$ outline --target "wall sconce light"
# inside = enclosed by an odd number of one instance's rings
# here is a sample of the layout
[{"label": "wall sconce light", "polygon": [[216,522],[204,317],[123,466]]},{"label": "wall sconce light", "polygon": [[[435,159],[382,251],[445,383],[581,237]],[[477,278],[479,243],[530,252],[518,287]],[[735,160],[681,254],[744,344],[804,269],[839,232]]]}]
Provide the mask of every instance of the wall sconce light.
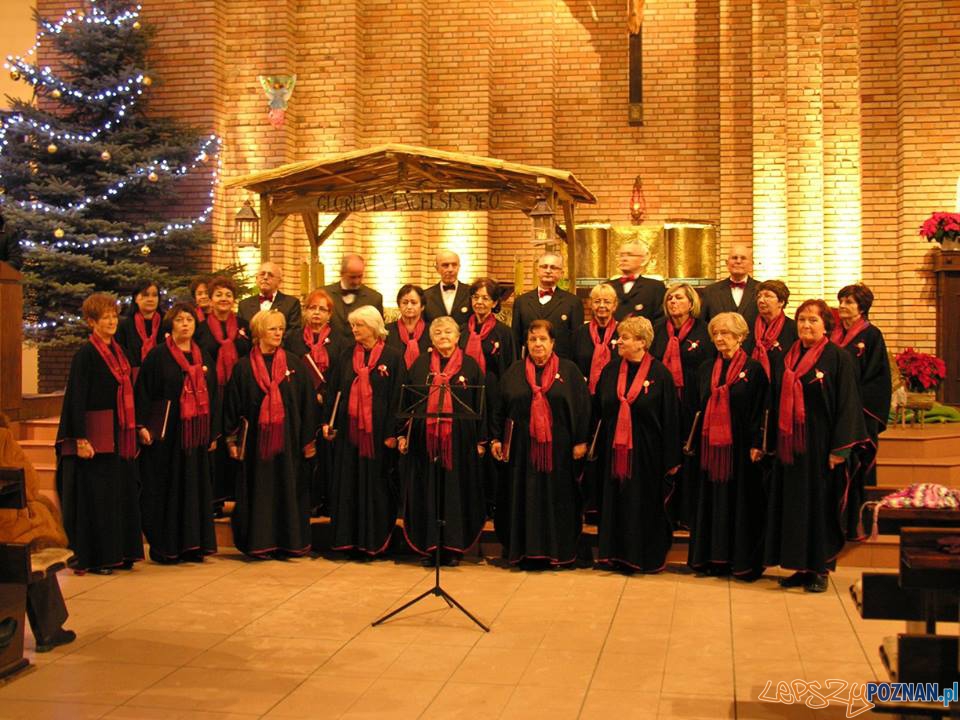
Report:
[{"label": "wall sconce light", "polygon": [[235,243],[238,248],[258,247],[260,239],[260,219],[255,211],[249,198],[244,201],[242,206],[235,216],[235,234],[234,232]]},{"label": "wall sconce light", "polygon": [[630,202],[630,215],[632,224],[637,225],[642,224],[645,218],[646,210],[646,202],[642,187],[642,182],[639,174],[635,179],[633,185]]}]

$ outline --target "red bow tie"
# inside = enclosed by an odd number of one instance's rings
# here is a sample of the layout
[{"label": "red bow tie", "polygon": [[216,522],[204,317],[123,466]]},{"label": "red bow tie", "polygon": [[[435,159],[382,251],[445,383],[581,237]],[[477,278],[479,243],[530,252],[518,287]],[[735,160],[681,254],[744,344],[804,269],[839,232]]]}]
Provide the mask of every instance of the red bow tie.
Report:
[{"label": "red bow tie", "polygon": [[736,288],[745,289],[746,285],[746,281],[735,281],[731,279],[729,282],[731,288]]},{"label": "red bow tie", "polygon": [[623,276],[619,279],[622,284],[625,284],[629,282],[633,282],[636,280],[636,276],[632,275],[627,275]]},{"label": "red bow tie", "polygon": [[274,297],[273,295],[267,296],[261,294],[259,297],[259,300],[261,304],[265,302],[269,302],[272,304]]},{"label": "red bow tie", "polygon": [[547,296],[553,296],[555,292],[555,288],[550,288],[544,289],[540,288],[542,289],[538,289],[538,295],[540,299]]}]

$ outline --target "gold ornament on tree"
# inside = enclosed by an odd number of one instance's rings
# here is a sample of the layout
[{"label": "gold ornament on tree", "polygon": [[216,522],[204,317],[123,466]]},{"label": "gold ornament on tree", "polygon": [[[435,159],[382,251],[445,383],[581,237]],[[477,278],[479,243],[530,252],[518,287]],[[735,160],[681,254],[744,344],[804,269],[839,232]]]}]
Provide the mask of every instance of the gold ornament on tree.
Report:
[{"label": "gold ornament on tree", "polygon": [[145,243],[140,249],[140,254],[144,256],[146,256],[150,255],[151,251],[150,247]]},{"label": "gold ornament on tree", "polygon": [[47,152],[51,154],[55,154],[58,150],[58,146],[54,143],[50,143],[47,147]]},{"label": "gold ornament on tree", "polygon": [[144,76],[142,82],[143,85],[148,87],[152,85],[152,78],[148,76]]},{"label": "gold ornament on tree", "polygon": [[140,22],[139,21],[135,21],[132,25],[133,29],[136,30],[140,30],[142,26]]},{"label": "gold ornament on tree", "polygon": [[15,69],[10,71],[10,76],[13,81],[19,81],[21,77],[21,75],[19,71]]},{"label": "gold ornament on tree", "polygon": [[60,98],[62,94],[60,90],[59,89],[55,89],[51,91],[51,96],[56,99]]},{"label": "gold ornament on tree", "polygon": [[105,150],[101,153],[100,158],[105,162],[106,162],[110,161],[112,157],[111,154],[108,150]]},{"label": "gold ornament on tree", "polygon": [[60,239],[64,237],[65,233],[63,229],[61,228],[56,228],[53,233],[56,238]]},{"label": "gold ornament on tree", "polygon": [[151,171],[148,176],[147,175],[149,181],[155,183],[159,180],[159,177],[156,172]]}]

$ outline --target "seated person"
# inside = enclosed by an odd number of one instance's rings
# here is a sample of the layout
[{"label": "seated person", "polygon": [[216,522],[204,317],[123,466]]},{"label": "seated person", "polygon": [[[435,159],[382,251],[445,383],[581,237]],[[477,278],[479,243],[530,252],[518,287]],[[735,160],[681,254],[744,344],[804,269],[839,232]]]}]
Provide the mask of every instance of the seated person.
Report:
[{"label": "seated person", "polygon": [[[8,427],[7,418],[0,413],[0,467],[24,468],[27,503],[26,510],[0,509],[0,543],[12,543],[29,544],[31,552],[50,547],[67,547],[67,541],[59,511],[55,504],[40,493],[38,476]],[[55,574],[50,574],[41,581],[29,584],[27,595],[27,615],[36,640],[36,652],[47,652],[58,646],[70,643],[77,637],[75,633],[62,627],[68,616],[63,597]]]}]

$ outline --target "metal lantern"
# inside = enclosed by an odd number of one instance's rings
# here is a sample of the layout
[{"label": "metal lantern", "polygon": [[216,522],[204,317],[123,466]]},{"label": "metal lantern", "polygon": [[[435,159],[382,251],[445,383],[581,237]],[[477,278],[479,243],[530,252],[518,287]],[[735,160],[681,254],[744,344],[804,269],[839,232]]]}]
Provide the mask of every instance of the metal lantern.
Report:
[{"label": "metal lantern", "polygon": [[534,246],[550,249],[555,242],[555,217],[554,210],[544,196],[539,196],[533,208],[529,212],[529,216],[532,222],[533,232]]},{"label": "metal lantern", "polygon": [[254,209],[250,200],[246,199],[235,217],[235,243],[238,248],[253,247],[258,247],[260,239],[260,219]]},{"label": "metal lantern", "polygon": [[632,190],[630,204],[630,214],[632,224],[637,225],[642,224],[645,218],[646,210],[646,202],[642,187],[642,182],[639,174],[635,179]]}]

